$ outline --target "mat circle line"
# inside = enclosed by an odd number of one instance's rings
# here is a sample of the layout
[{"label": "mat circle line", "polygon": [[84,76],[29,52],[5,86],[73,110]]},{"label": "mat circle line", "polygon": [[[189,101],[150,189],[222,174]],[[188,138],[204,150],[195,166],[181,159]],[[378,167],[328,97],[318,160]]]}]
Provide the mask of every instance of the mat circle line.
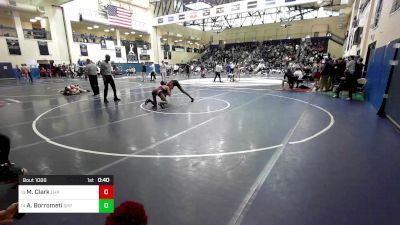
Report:
[{"label": "mat circle line", "polygon": [[[38,130],[36,125],[40,118],[51,111],[69,104],[71,103],[67,103],[62,105],[52,108],[46,111],[41,114],[33,121],[32,126],[33,131],[41,138],[48,143],[63,148],[75,151],[87,153],[92,154],[119,157],[144,158],[188,158],[209,157],[213,157],[233,155],[244,154],[263,151],[268,150],[274,149],[284,146],[281,144],[265,147],[254,149],[241,150],[237,151],[200,154],[169,155],[163,155],[159,154],[155,155],[136,155],[133,153],[129,154],[119,153],[101,152],[93,150],[80,148],[62,144],[51,140],[51,139],[44,135]],[[283,98],[292,100],[304,103],[323,112],[328,115],[330,119],[330,123],[326,127],[314,134],[310,136],[297,141],[292,141],[288,143],[293,145],[305,142],[315,138],[321,135],[327,131],[333,126],[335,121],[333,115],[327,110],[321,107],[299,99],[279,95],[264,93],[262,94],[266,95]]]},{"label": "mat circle line", "polygon": [[208,111],[202,112],[172,112],[156,111],[145,108],[144,105],[146,103],[142,103],[140,106],[141,109],[150,112],[162,114],[179,115],[194,115],[209,114],[225,110],[229,108],[230,107],[230,103],[228,101],[216,98],[208,98],[206,97],[200,100],[208,99],[211,99],[223,102],[227,105],[226,106],[220,109]]}]

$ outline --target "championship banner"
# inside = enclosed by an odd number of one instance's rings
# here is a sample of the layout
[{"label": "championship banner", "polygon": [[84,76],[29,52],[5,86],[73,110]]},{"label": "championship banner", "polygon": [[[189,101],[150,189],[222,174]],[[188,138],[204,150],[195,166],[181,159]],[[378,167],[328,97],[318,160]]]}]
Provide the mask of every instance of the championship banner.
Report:
[{"label": "championship banner", "polygon": [[45,41],[38,41],[37,40],[38,44],[40,55],[49,55],[48,43]]},{"label": "championship banner", "polygon": [[88,52],[87,45],[85,44],[80,44],[81,57],[82,56],[88,56]]},{"label": "championship banner", "polygon": [[115,47],[116,55],[117,58],[121,58],[122,57],[121,54],[121,48],[119,47]]},{"label": "championship banner", "polygon": [[21,55],[21,50],[19,45],[19,41],[16,39],[6,39],[7,47],[8,45],[9,54],[12,55]]},{"label": "championship banner", "polygon": [[137,50],[136,43],[131,41],[123,41],[122,44],[125,47],[127,56],[127,63],[138,63],[138,54]]},{"label": "championship banner", "polygon": [[101,39],[100,41],[101,49],[107,49],[106,39],[105,41],[105,39]]},{"label": "championship banner", "polygon": [[218,16],[225,16],[240,13],[245,13],[274,8],[285,7],[300,5],[314,4],[319,2],[319,0],[241,0],[219,5],[214,7],[206,9],[200,10],[190,10],[178,13],[165,16],[156,17],[153,21],[153,26],[160,26],[170,24],[186,22],[197,20],[209,19]]}]

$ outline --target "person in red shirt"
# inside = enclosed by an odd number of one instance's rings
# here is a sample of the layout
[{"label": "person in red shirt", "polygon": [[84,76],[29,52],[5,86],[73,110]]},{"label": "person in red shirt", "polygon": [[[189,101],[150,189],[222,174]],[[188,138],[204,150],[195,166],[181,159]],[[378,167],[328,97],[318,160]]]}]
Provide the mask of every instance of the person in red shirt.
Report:
[{"label": "person in red shirt", "polygon": [[45,77],[47,76],[47,72],[45,68],[43,66],[40,71],[40,76]]}]

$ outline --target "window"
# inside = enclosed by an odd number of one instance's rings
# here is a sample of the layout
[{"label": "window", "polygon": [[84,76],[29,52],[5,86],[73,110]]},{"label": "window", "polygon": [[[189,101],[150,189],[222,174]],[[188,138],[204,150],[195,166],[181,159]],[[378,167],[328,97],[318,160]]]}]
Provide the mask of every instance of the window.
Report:
[{"label": "window", "polygon": [[373,22],[373,26],[374,28],[377,27],[379,22],[382,9],[382,6],[383,0],[379,0],[377,6],[375,14],[375,17]]},{"label": "window", "polygon": [[390,13],[396,12],[400,7],[400,0],[393,0],[392,8],[391,9]]}]

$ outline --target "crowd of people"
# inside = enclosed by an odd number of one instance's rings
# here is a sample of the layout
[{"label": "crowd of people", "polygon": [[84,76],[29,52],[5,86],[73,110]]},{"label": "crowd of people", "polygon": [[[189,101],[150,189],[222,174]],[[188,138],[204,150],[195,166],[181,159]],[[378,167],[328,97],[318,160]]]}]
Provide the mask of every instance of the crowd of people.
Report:
[{"label": "crowd of people", "polygon": [[206,68],[214,68],[216,61],[225,64],[235,64],[235,67],[242,70],[247,73],[267,73],[273,70],[283,70],[295,64],[301,64],[311,66],[314,60],[327,54],[327,38],[312,38],[310,39],[290,39],[258,42],[254,42],[231,44],[227,44],[224,48],[217,46],[212,46],[205,52],[200,61],[201,64]]},{"label": "crowd of people", "polygon": [[104,40],[114,40],[112,36],[105,36],[107,35],[98,36],[94,34],[88,33],[90,34],[85,33],[77,34],[74,30],[73,32],[73,41],[75,42],[92,43],[99,43],[99,41]]}]

